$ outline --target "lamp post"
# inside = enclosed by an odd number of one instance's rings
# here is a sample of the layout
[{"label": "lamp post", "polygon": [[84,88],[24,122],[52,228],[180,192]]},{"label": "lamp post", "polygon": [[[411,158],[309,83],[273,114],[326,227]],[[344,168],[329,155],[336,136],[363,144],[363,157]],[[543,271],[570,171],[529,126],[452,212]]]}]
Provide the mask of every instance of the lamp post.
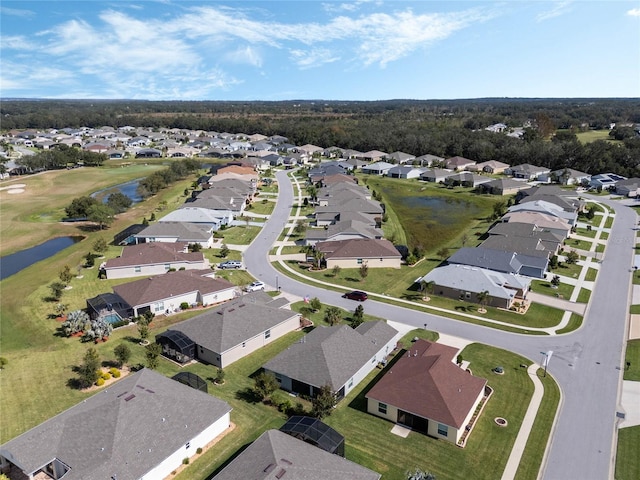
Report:
[{"label": "lamp post", "polygon": [[544,369],[544,375],[542,376],[546,377],[547,370],[548,364],[553,353],[553,351],[551,350],[547,352],[540,352],[543,356],[542,360]]}]

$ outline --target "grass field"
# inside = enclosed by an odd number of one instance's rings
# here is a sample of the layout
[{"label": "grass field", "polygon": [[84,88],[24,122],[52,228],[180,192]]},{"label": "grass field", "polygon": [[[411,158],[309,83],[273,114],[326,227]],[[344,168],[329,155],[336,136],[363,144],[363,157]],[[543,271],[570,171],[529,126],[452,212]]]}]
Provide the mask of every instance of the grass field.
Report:
[{"label": "grass field", "polygon": [[[5,190],[0,190],[0,224],[2,232],[2,241],[0,245],[0,255],[6,255],[41,243],[53,237],[71,235],[85,235],[81,225],[65,224],[60,222],[65,216],[64,208],[70,204],[73,198],[90,194],[103,188],[120,184],[135,179],[145,177],[162,168],[158,165],[132,165],[127,167],[113,168],[109,166],[50,171],[1,183],[2,187],[18,184],[24,184],[24,193],[10,194]],[[134,216],[138,208],[134,207],[121,216],[128,217]]]},{"label": "grass field", "polygon": [[638,455],[638,447],[640,444],[640,426],[620,428],[618,434],[618,439],[615,475],[615,480],[637,480],[640,476],[640,455]]},{"label": "grass field", "polygon": [[636,339],[628,341],[627,346],[625,358],[625,362],[630,362],[630,367],[624,371],[624,380],[636,381],[640,381],[640,339]]},{"label": "grass field", "polygon": [[612,143],[617,143],[618,141],[612,139],[609,135],[609,130],[588,130],[590,131],[576,133],[576,135],[579,141],[584,144],[593,142],[597,140],[604,140],[608,141]]}]

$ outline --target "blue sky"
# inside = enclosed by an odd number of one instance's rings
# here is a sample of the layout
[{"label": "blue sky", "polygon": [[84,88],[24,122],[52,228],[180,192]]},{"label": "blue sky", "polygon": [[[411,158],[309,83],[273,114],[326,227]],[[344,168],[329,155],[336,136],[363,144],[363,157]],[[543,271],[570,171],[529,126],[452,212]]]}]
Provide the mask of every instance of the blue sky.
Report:
[{"label": "blue sky", "polygon": [[321,1],[112,1],[19,1],[3,0],[0,6],[0,97],[49,98],[102,98],[166,100],[274,100],[309,99],[340,100],[441,99],[492,97],[640,97],[640,0],[510,1],[395,1],[391,0]]}]

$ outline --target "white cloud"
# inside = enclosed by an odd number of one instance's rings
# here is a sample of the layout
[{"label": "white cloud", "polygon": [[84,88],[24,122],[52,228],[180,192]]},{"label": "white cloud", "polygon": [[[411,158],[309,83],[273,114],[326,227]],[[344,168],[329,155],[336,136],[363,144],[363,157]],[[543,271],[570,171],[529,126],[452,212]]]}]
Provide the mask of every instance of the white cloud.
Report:
[{"label": "white cloud", "polygon": [[2,6],[0,9],[0,15],[5,16],[29,17],[32,17],[36,15],[34,11],[23,9],[18,9]]},{"label": "white cloud", "polygon": [[570,12],[571,10],[572,1],[562,1],[557,3],[548,11],[542,12],[537,15],[536,20],[539,22],[551,19],[565,14]]},{"label": "white cloud", "polygon": [[0,39],[0,48],[3,49],[26,50],[30,50],[35,49],[40,47],[29,39],[23,36],[2,36]]},{"label": "white cloud", "polygon": [[231,63],[241,64],[245,64],[250,65],[256,67],[262,67],[263,63],[263,60],[261,55],[256,48],[247,45],[243,47],[238,48],[224,55],[225,60]]},{"label": "white cloud", "polygon": [[640,8],[634,8],[636,9],[632,9],[627,12],[627,15],[636,17],[640,17]]},{"label": "white cloud", "polygon": [[310,50],[302,50],[298,49],[290,50],[290,54],[294,63],[302,69],[307,69],[321,66],[328,63],[332,63],[340,60],[340,57],[328,49],[322,48],[315,48]]}]

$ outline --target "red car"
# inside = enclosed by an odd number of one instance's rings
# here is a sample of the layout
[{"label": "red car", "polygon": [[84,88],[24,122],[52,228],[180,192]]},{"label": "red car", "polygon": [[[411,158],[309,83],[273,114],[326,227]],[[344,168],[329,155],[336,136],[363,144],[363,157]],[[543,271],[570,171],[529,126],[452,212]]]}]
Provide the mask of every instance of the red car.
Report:
[{"label": "red car", "polygon": [[362,301],[360,302],[367,300],[368,297],[366,292],[360,291],[351,291],[353,292],[344,293],[343,298],[352,299],[350,300]]}]

